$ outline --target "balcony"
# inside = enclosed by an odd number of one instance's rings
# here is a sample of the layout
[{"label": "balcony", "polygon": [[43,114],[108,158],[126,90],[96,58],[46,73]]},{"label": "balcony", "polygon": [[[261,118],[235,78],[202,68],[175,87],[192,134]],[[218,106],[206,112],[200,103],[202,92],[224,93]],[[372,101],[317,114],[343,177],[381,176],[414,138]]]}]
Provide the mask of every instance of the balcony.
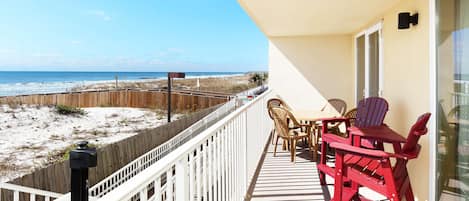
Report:
[{"label": "balcony", "polygon": [[[311,160],[311,156],[307,148],[300,143],[297,147],[296,162],[290,162],[290,152],[281,149],[282,145],[278,144],[277,157],[273,156],[273,146],[270,142],[270,131],[272,127],[272,120],[268,117],[266,105],[267,100],[277,95],[269,90],[217,122],[189,140],[180,141],[179,136],[176,144],[167,145],[171,140],[161,146],[177,147],[162,155],[159,147],[134,161],[90,189],[90,200],[107,201],[162,201],[175,200],[179,201],[210,200],[267,200],[271,201],[280,200],[331,200],[334,180],[328,176],[326,186],[320,185],[316,163]],[[64,196],[34,189],[20,188],[11,185],[3,188],[13,191],[15,196],[12,200],[19,201],[19,193],[30,194],[32,199],[38,195],[50,200],[49,197],[59,201],[70,201],[70,194]],[[359,192],[374,200],[381,200],[385,198],[365,188]]]},{"label": "balcony", "polygon": [[[142,201],[151,200],[271,200],[329,200],[331,196],[333,180],[329,177],[327,187],[321,186],[315,162],[312,163],[308,150],[301,145],[297,146],[297,163],[290,162],[289,152],[278,149],[278,155],[273,158],[273,147],[270,143],[270,131],[272,123],[267,114],[266,101],[270,98],[276,96],[270,90],[263,94],[207,129],[203,132],[116,188],[101,196],[97,200],[101,201],[110,200],[138,200]],[[364,194],[371,194],[365,190]],[[383,199],[379,195],[376,199]]]}]

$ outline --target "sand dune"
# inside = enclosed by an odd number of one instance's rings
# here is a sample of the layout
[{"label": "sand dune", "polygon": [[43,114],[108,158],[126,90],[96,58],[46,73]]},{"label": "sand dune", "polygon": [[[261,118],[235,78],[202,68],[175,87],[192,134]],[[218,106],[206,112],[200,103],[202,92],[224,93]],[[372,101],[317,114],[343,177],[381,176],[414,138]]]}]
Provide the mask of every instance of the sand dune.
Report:
[{"label": "sand dune", "polygon": [[[61,159],[64,151],[70,145],[82,140],[86,140],[93,144],[100,145],[112,143],[136,134],[140,129],[153,128],[163,124],[167,121],[164,111],[158,111],[146,109],[126,108],[84,108],[85,115],[70,116],[57,114],[54,107],[24,106],[17,106],[17,108],[11,108],[7,105],[0,105],[0,183],[30,172],[36,168]],[[177,114],[173,118],[179,118],[183,115]]]}]

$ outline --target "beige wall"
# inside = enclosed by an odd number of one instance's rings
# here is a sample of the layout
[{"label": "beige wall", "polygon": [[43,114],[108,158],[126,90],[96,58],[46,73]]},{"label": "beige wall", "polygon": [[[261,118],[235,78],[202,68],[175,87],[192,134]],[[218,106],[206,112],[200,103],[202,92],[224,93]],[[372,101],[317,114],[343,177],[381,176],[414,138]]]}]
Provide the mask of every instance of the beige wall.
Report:
[{"label": "beige wall", "polygon": [[[429,25],[428,0],[413,0],[411,1],[403,1],[396,7],[384,15],[383,24],[383,40],[384,84],[383,95],[389,102],[390,110],[385,120],[390,126],[406,136],[409,129],[419,115],[430,111],[430,91],[429,40]],[[429,176],[429,134],[419,141],[422,146],[422,150],[419,158],[410,162],[409,167],[410,175],[414,193],[418,200],[428,200]],[[397,17],[398,13],[404,11],[419,12],[419,25],[407,30],[397,30]]]},{"label": "beige wall", "polygon": [[271,37],[269,47],[269,86],[282,97],[291,107],[299,109],[319,109],[325,104],[327,99],[332,98],[339,98],[343,99],[351,106],[354,101],[354,88],[353,47],[353,42],[348,34],[341,36],[312,36],[290,37]]}]

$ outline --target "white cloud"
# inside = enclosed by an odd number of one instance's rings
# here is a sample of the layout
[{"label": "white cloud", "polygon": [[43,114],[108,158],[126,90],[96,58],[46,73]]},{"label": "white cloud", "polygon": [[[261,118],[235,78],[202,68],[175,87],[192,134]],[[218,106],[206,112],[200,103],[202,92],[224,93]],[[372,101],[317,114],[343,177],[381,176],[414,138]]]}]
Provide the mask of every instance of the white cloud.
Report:
[{"label": "white cloud", "polygon": [[112,17],[105,12],[106,11],[100,10],[89,10],[85,12],[87,13],[85,14],[97,17],[105,21],[109,21],[112,20]]}]

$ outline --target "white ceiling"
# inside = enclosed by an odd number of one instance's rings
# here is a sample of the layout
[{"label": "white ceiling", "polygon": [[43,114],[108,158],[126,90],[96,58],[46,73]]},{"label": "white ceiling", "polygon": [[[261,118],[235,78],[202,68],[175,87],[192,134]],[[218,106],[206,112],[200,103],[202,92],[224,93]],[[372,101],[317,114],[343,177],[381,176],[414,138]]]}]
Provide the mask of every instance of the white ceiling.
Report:
[{"label": "white ceiling", "polygon": [[311,35],[348,34],[356,32],[380,16],[386,11],[394,6],[400,0],[238,0],[240,4],[264,33],[269,36],[288,36]]}]

